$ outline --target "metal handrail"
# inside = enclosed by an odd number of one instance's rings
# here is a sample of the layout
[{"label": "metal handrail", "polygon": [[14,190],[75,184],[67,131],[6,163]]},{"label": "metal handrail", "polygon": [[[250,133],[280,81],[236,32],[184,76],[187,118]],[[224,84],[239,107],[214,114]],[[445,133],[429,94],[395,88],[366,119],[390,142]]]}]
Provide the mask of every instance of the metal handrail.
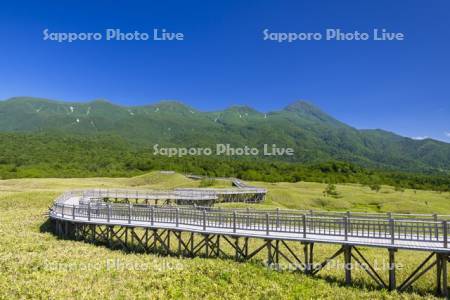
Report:
[{"label": "metal handrail", "polygon": [[[337,237],[347,240],[351,238],[368,239],[367,244],[372,240],[379,241],[384,240],[393,245],[401,241],[408,241],[434,243],[440,248],[447,248],[448,230],[448,220],[441,220],[395,219],[392,213],[388,219],[385,214],[381,214],[380,218],[373,218],[353,217],[348,212],[341,216],[317,216],[305,213],[291,214],[284,214],[279,210],[253,211],[229,209],[212,210],[189,207],[136,206],[131,204],[92,203],[75,205],[68,205],[63,203],[55,202],[50,213],[50,217],[56,217],[65,219],[96,220],[111,222],[142,222],[150,224],[159,223],[170,224],[176,227],[183,226],[194,226],[204,230],[218,228],[231,230],[235,233],[239,231],[247,231],[264,232],[268,235],[274,235],[284,233],[298,234],[298,238],[304,238],[308,236]],[[65,197],[57,197],[62,200]]]}]

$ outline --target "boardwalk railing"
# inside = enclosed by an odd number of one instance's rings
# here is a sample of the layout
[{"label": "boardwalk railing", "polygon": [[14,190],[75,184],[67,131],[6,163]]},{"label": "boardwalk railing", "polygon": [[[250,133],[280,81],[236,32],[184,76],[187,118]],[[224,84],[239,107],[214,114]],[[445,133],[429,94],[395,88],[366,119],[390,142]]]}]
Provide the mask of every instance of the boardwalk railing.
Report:
[{"label": "boardwalk railing", "polygon": [[[426,221],[430,220],[434,221],[445,220],[450,221],[450,215],[428,214],[420,214],[398,213],[386,212],[388,213],[380,213],[345,211],[335,211],[313,210],[285,209],[269,209],[269,210],[249,208],[236,208],[232,210],[240,213],[243,212],[249,214],[253,212],[262,213],[289,214],[288,215],[305,215],[320,217],[330,217],[341,218],[347,216],[347,217],[369,219],[390,219],[392,218],[398,220],[403,219],[412,220],[421,220]],[[206,209],[210,211],[222,211],[224,208],[216,207],[218,208],[210,207],[203,207],[197,206],[197,208],[202,209]]]},{"label": "boardwalk railing", "polygon": [[152,226],[156,223],[175,227],[208,231],[223,230],[234,233],[265,235],[275,237],[295,239],[327,239],[341,241],[351,241],[364,245],[383,244],[408,247],[419,247],[424,246],[435,249],[441,248],[448,249],[448,240],[449,224],[446,216],[429,215],[381,214],[348,213],[281,210],[267,210],[263,211],[242,209],[218,209],[187,207],[168,207],[122,204],[92,203],[73,205],[56,202],[51,211],[51,216],[66,219],[113,223],[123,222],[140,226]]},{"label": "boardwalk railing", "polygon": [[[258,200],[249,202],[257,202],[262,200],[267,191],[265,189],[248,187],[249,188],[217,189],[181,188],[173,190],[139,190],[117,189],[103,189],[81,190],[68,191],[62,194],[55,202],[61,203],[75,197],[80,198],[80,201],[85,203],[92,202],[103,202],[104,199],[134,199],[157,200],[166,200],[183,201],[186,203],[207,204],[222,199],[222,201],[228,196],[226,199],[233,199],[237,202],[245,202],[252,198]],[[229,196],[236,196],[236,198],[230,198]]]}]

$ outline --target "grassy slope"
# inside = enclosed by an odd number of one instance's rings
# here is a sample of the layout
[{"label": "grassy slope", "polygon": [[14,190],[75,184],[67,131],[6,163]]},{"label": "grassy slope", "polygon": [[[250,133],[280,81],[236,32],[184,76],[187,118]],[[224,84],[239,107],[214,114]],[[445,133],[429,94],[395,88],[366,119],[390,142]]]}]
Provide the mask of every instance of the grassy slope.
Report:
[{"label": "grassy slope", "polygon": [[[199,182],[190,180],[178,174],[168,175],[153,173],[148,175],[129,179],[124,178],[112,179],[105,178],[83,179],[25,179],[0,181],[0,298],[132,298],[198,298],[215,299],[220,298],[237,299],[256,298],[265,299],[332,298],[338,299],[411,298],[432,297],[430,292],[434,284],[434,273],[419,281],[414,292],[405,294],[390,293],[375,289],[365,274],[355,274],[355,278],[364,278],[356,284],[363,287],[342,287],[343,272],[336,269],[327,269],[317,279],[289,272],[270,271],[261,264],[265,256],[260,256],[250,263],[239,263],[225,259],[183,259],[146,254],[129,254],[85,243],[58,239],[50,233],[41,232],[40,228],[46,221],[46,210],[56,195],[66,189],[94,187],[138,187],[165,188],[198,186]],[[385,187],[378,194],[365,187],[346,185],[337,185],[343,198],[320,200],[325,185],[313,183],[301,183],[295,184],[280,183],[266,185],[271,190],[265,206],[305,208],[357,209],[411,211],[427,212],[438,209],[440,213],[450,213],[449,195],[423,191],[394,192],[391,188]],[[409,272],[425,254],[399,251],[398,260]],[[365,254],[380,263],[387,257],[385,249],[362,249]],[[336,246],[316,245],[316,260],[323,259],[335,250]],[[115,261],[126,267],[118,268],[108,267],[108,262]],[[293,244],[294,251],[301,253],[300,245]],[[400,272],[399,281],[405,278],[407,272]],[[228,186],[228,182],[218,181],[218,186]],[[251,247],[256,247],[259,242],[254,240]]]},{"label": "grassy slope", "polygon": [[259,186],[264,186],[268,188],[270,192],[265,203],[272,206],[289,208],[304,209],[333,210],[368,211],[379,212],[420,213],[440,213],[438,214],[450,213],[450,193],[443,193],[431,191],[415,190],[407,189],[402,192],[396,191],[393,187],[387,186],[383,186],[379,192],[372,191],[369,187],[356,184],[345,184],[337,185],[337,191],[341,194],[336,198],[322,196],[326,185],[318,183],[301,182],[299,183],[253,183]]}]

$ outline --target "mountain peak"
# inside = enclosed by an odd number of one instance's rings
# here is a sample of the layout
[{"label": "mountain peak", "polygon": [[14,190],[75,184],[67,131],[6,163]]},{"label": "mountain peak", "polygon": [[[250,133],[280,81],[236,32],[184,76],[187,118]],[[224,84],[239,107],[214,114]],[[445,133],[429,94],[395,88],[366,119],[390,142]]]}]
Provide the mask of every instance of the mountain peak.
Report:
[{"label": "mountain peak", "polygon": [[300,100],[293,103],[287,106],[282,110],[285,112],[292,113],[298,117],[305,120],[309,120],[315,122],[327,123],[331,125],[341,127],[343,126],[348,127],[348,126],[342,123],[320,109],[311,103],[306,101]]},{"label": "mountain peak", "polygon": [[283,109],[287,111],[307,112],[312,112],[316,113],[318,112],[323,113],[322,111],[311,103],[303,100],[299,100],[290,104]]},{"label": "mountain peak", "polygon": [[149,105],[149,107],[153,107],[170,111],[183,112],[189,111],[190,112],[197,112],[197,110],[187,105],[180,101],[174,100],[163,100],[156,103]]}]

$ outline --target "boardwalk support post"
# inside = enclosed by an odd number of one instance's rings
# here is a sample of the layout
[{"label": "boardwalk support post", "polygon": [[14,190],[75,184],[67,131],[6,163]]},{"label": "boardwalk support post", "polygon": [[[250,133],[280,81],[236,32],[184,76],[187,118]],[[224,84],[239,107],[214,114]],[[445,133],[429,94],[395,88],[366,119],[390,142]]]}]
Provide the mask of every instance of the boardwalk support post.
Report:
[{"label": "boardwalk support post", "polygon": [[396,289],[396,273],[395,256],[395,252],[398,250],[394,248],[390,248],[388,249],[389,253],[389,290],[392,291]]},{"label": "boardwalk support post", "polygon": [[205,246],[205,257],[207,257],[208,259],[209,255],[209,234],[205,234],[204,236]]},{"label": "boardwalk support post", "polygon": [[304,273],[307,274],[312,274],[313,270],[314,270],[313,257],[313,249],[314,243],[306,242],[304,244],[303,242],[304,261]]},{"label": "boardwalk support post", "polygon": [[444,248],[448,248],[448,226],[447,221],[443,221],[442,225],[443,227],[443,244]]},{"label": "boardwalk support post", "polygon": [[272,267],[273,260],[272,249],[272,241],[270,240],[266,240],[267,242],[267,255],[268,253],[267,265],[270,267]]},{"label": "boardwalk support post", "polygon": [[239,237],[235,237],[235,246],[234,244],[235,252],[235,260],[238,261],[239,261],[240,257],[239,250],[240,249],[239,244]]},{"label": "boardwalk support post", "polygon": [[442,284],[441,286],[442,280],[442,257],[440,253],[436,253],[436,294],[438,295],[442,295]]},{"label": "boardwalk support post", "polygon": [[344,259],[345,279],[345,283],[346,285],[350,285],[352,280],[351,276],[351,272],[352,268],[351,259],[352,255],[351,254],[352,246],[350,245],[344,245]]},{"label": "boardwalk support post", "polygon": [[442,296],[448,298],[448,272],[447,268],[448,260],[449,258],[447,253],[436,253],[436,294],[440,296]]},{"label": "boardwalk support post", "polygon": [[304,270],[305,274],[310,274],[311,272],[310,266],[309,263],[308,243],[304,243],[303,246],[304,258],[305,264],[305,268]]},{"label": "boardwalk support post", "polygon": [[447,254],[442,254],[442,266],[441,264],[442,270],[442,296],[447,297],[447,299],[449,295],[448,292],[448,276],[447,269],[448,259],[449,259]]}]

